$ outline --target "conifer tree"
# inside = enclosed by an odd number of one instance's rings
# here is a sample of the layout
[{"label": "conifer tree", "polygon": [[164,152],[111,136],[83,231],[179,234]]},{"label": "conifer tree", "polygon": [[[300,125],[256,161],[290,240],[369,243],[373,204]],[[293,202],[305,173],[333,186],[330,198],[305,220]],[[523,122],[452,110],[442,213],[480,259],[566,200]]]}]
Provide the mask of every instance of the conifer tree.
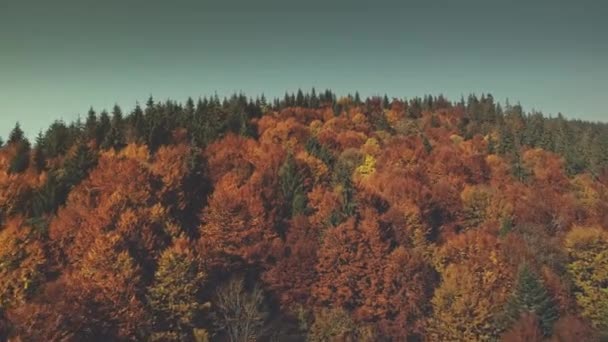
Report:
[{"label": "conifer tree", "polygon": [[85,132],[87,139],[92,140],[97,140],[97,135],[98,131],[97,124],[98,124],[97,120],[97,116],[93,108],[91,107],[88,112],[87,117],[85,124]]},{"label": "conifer tree", "polygon": [[16,153],[10,163],[9,169],[9,173],[22,173],[28,168],[30,159],[30,151],[31,147],[29,142],[26,138],[22,138],[17,142]]},{"label": "conifer tree", "polygon": [[522,314],[529,313],[533,313],[538,317],[543,333],[547,336],[551,334],[554,322],[559,318],[558,308],[544,286],[541,280],[527,264],[523,264],[520,268],[518,275],[517,282],[512,296],[506,305],[506,321],[510,324],[517,322]]},{"label": "conifer tree", "polygon": [[14,144],[19,142],[23,140],[24,138],[24,133],[21,128],[19,122],[17,122],[15,126],[11,132],[10,133],[8,143],[10,144]]},{"label": "conifer tree", "polygon": [[113,148],[118,150],[123,148],[126,144],[126,140],[124,136],[123,129],[123,121],[122,112],[121,108],[117,105],[115,105],[112,112],[112,117],[111,121],[110,128],[102,144],[102,148],[105,149]]},{"label": "conifer tree", "polygon": [[43,171],[46,167],[46,155],[44,151],[44,137],[40,131],[36,139],[36,143],[33,155],[33,159],[34,167],[36,168],[37,172],[39,172]]},{"label": "conifer tree", "polygon": [[289,218],[305,212],[307,204],[306,201],[306,195],[303,186],[303,176],[299,173],[293,155],[289,153],[279,172],[282,193],[286,204]]}]

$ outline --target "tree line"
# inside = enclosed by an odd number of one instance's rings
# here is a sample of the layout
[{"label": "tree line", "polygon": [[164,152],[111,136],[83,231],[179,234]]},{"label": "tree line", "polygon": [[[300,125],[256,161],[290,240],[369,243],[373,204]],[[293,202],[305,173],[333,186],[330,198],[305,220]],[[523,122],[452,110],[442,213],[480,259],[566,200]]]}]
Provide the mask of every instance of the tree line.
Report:
[{"label": "tree line", "polygon": [[608,335],[608,207],[608,125],[525,112],[520,105],[498,104],[489,93],[452,102],[442,96],[402,99],[380,96],[363,99],[357,94],[339,97],[330,90],[318,93],[313,89],[270,100],[237,94],[221,99],[216,95],[195,100],[157,102],[152,98],[125,114],[118,105],[109,112],[90,109],[84,120],[54,122],[31,143],[18,123],[0,146],[0,339],[87,341],[105,340],[196,341],[447,341],[597,341]]}]

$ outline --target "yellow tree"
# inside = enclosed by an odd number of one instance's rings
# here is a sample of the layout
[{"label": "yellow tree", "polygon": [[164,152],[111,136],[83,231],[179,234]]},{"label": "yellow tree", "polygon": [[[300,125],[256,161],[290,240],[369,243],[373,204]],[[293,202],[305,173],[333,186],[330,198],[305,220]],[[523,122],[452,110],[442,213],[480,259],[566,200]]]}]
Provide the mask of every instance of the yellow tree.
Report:
[{"label": "yellow tree", "polygon": [[429,338],[433,341],[487,341],[496,339],[500,333],[500,327],[495,321],[501,312],[510,292],[510,287],[513,281],[512,268],[500,252],[500,241],[490,234],[476,230],[472,230],[451,239],[440,250],[437,257],[437,267],[441,274],[442,281],[436,290],[432,299],[433,315],[429,321]]},{"label": "yellow tree", "polygon": [[604,230],[598,227],[574,227],[567,235],[565,239],[565,246],[570,256],[570,262],[568,266],[568,271],[574,281],[576,287],[575,291],[576,299],[583,316],[590,320],[595,328],[604,333],[608,333],[608,287],[605,285],[608,284],[608,233]]},{"label": "yellow tree", "polygon": [[161,254],[153,283],[148,289],[148,302],[152,310],[155,331],[152,337],[156,340],[173,340],[177,341],[191,339],[195,328],[196,320],[205,306],[198,301],[198,296],[206,278],[197,256],[191,247],[189,241],[184,238],[179,238]]}]

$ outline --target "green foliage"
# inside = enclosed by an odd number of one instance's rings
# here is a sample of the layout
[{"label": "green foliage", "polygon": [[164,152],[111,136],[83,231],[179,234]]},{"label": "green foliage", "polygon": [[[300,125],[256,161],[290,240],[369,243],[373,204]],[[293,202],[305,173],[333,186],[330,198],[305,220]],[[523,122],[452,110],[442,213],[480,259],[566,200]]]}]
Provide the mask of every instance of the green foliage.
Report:
[{"label": "green foliage", "polygon": [[23,138],[23,139],[16,142],[16,153],[10,163],[9,169],[9,173],[21,173],[25,171],[29,167],[30,159],[30,144],[27,139]]},{"label": "green foliage", "polygon": [[205,273],[200,270],[197,260],[187,246],[181,246],[187,242],[178,240],[178,244],[164,251],[159,260],[153,283],[148,292],[148,302],[154,315],[155,336],[162,337],[174,336],[176,341],[191,339],[191,335],[194,331],[196,321],[204,307],[198,301],[198,294],[206,278]]},{"label": "green foliage", "polygon": [[45,170],[46,166],[46,156],[44,150],[43,151],[44,138],[40,132],[36,140],[36,145],[32,157],[33,165],[38,173],[42,171]]},{"label": "green foliage", "polygon": [[307,198],[303,183],[304,182],[303,175],[299,172],[293,156],[290,152],[287,156],[285,161],[279,171],[281,189],[283,197],[288,209],[288,217],[292,217],[304,213],[307,207]]},{"label": "green foliage", "polygon": [[501,219],[500,224],[499,232],[499,236],[504,237],[512,231],[513,227],[512,219],[508,217],[506,218]]},{"label": "green foliage", "polygon": [[8,143],[13,144],[21,142],[25,138],[23,130],[21,128],[19,123],[17,122],[15,126],[11,132],[10,131]]},{"label": "green foliage", "polygon": [[318,140],[314,137],[310,137],[306,143],[305,147],[307,152],[319,159],[323,161],[326,165],[330,166],[333,165],[334,159],[333,155],[327,148],[320,144]]},{"label": "green foliage", "polygon": [[45,133],[43,140],[38,144],[49,158],[53,158],[63,154],[70,148],[76,139],[78,134],[69,128],[61,121],[55,121]]},{"label": "green foliage", "polygon": [[505,323],[512,324],[518,321],[522,314],[527,313],[533,313],[538,317],[543,333],[547,336],[551,334],[554,324],[559,317],[558,309],[553,300],[547,292],[541,280],[530,268],[527,264],[523,264],[520,268],[514,291],[511,298],[506,304]]}]

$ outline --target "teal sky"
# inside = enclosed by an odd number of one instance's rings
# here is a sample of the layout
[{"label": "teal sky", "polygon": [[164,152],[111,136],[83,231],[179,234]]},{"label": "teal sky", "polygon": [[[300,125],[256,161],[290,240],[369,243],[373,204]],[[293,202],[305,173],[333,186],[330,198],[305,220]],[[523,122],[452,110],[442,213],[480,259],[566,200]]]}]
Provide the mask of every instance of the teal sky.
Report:
[{"label": "teal sky", "polygon": [[73,120],[92,106],[98,110],[112,107],[115,102],[128,110],[151,95],[158,99],[184,99],[217,92],[220,96],[239,90],[253,96],[264,93],[268,96],[282,95],[286,90],[331,88],[340,94],[358,90],[362,95],[385,94],[400,97],[442,93],[455,100],[470,93],[491,93],[499,100],[520,101],[526,109],[535,108],[549,114],[564,113],[567,117],[608,121],[608,110],[605,104],[608,90],[608,6],[605,1],[469,1],[319,1],[264,0],[176,1],[0,0],[0,135],[5,136],[17,120],[31,137],[55,119]]}]

